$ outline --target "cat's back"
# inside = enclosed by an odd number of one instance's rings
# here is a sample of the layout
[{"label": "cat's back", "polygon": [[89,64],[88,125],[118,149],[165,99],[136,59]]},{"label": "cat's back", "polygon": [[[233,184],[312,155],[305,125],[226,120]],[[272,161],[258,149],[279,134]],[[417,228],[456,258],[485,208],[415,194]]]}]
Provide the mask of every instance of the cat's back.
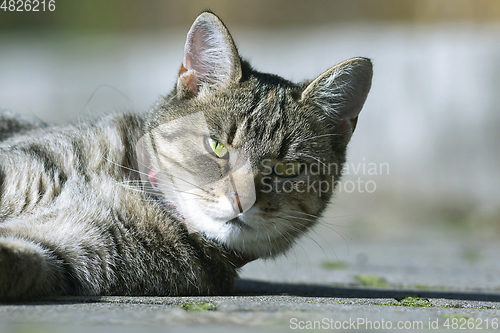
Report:
[{"label": "cat's back", "polygon": [[0,216],[15,216],[46,205],[65,193],[71,196],[73,192],[97,187],[102,188],[102,183],[117,182],[138,177],[131,171],[135,169],[135,144],[142,135],[142,119],[139,115],[121,114],[108,116],[95,120],[72,125],[53,126],[28,120],[11,114],[4,113],[0,115],[0,185]]}]

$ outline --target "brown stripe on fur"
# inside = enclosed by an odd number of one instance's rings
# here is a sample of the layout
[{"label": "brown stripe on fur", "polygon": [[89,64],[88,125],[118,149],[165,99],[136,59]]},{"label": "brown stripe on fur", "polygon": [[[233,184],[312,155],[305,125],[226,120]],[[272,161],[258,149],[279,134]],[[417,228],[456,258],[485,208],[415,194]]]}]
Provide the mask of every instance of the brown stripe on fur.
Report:
[{"label": "brown stripe on fur", "polygon": [[[125,168],[121,171],[129,176],[129,178],[138,178],[138,174],[129,170],[132,169],[137,169],[136,153],[136,149],[137,141],[133,139],[142,136],[143,120],[142,118],[136,115],[127,114],[120,118],[119,119],[117,128],[118,128],[121,140],[125,148],[121,164]],[[140,135],[138,135],[137,131],[141,131]]]},{"label": "brown stripe on fur", "polygon": [[54,156],[52,156],[52,152],[48,151],[45,147],[39,144],[31,143],[26,146],[22,146],[17,148],[19,151],[23,152],[28,155],[42,164],[46,173],[48,173],[50,179],[54,179],[57,175],[61,189],[63,187],[68,178],[64,171],[62,167],[56,163]]},{"label": "brown stripe on fur", "polygon": [[70,141],[76,162],[74,166],[79,175],[83,176],[86,182],[90,182],[90,177],[87,171],[86,165],[88,164],[87,161],[86,156],[84,152],[82,147],[84,147],[83,142],[84,141],[79,138],[75,137],[72,137]]}]

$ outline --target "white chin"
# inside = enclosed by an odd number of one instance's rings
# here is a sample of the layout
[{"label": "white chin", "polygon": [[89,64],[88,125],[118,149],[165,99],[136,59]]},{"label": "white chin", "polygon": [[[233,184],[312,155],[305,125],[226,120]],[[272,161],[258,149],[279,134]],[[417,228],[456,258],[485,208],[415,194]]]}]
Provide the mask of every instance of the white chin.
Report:
[{"label": "white chin", "polygon": [[243,222],[243,216],[245,213],[232,220],[228,221],[217,221],[205,215],[203,218],[187,219],[188,224],[192,223],[191,228],[194,231],[202,232],[208,237],[224,244],[229,248],[243,255],[255,258],[269,258],[274,257],[288,249],[291,244],[276,229],[268,230],[260,223],[256,226]]}]

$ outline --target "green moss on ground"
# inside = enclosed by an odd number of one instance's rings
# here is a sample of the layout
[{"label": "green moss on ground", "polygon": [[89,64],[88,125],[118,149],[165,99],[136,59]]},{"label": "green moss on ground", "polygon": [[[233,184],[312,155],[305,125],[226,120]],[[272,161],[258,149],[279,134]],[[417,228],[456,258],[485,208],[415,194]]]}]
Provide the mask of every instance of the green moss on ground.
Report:
[{"label": "green moss on ground", "polygon": [[179,305],[185,309],[185,310],[193,312],[203,312],[214,311],[216,307],[214,303],[212,302],[185,302],[187,303],[182,303]]},{"label": "green moss on ground", "polygon": [[349,266],[345,263],[338,261],[324,261],[321,263],[321,267],[328,270],[332,270],[347,269],[348,267]]},{"label": "green moss on ground", "polygon": [[409,296],[411,297],[406,297],[401,299],[394,302],[390,302],[382,303],[379,305],[394,306],[398,306],[419,307],[430,307],[431,305],[428,300],[419,297]]},{"label": "green moss on ground", "polygon": [[384,288],[389,286],[387,282],[383,279],[377,276],[373,275],[359,275],[355,276],[355,279],[364,286],[369,287],[371,287]]}]

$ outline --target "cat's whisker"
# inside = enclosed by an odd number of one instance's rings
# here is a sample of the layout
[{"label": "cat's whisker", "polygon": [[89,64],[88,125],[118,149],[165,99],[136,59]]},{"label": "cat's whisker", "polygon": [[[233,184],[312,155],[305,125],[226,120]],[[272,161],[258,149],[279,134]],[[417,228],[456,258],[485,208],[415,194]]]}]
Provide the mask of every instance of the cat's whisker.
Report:
[{"label": "cat's whisker", "polygon": [[343,225],[331,223],[322,219],[317,221],[318,225],[320,225],[328,228],[332,230],[335,230],[334,227],[336,228],[340,228],[349,229],[353,227],[352,225]]},{"label": "cat's whisker", "polygon": [[176,189],[170,191],[162,190],[153,190],[153,191],[146,189],[137,188],[126,184],[120,183],[118,183],[122,186],[124,186],[131,190],[139,192],[149,193],[147,194],[158,196],[162,194],[169,193],[169,194],[182,193],[190,194],[191,195],[202,198],[202,196],[198,194],[186,191],[184,191]]},{"label": "cat's whisker", "polygon": [[343,237],[343,238],[346,237],[350,240],[352,240],[352,237],[351,237],[346,233],[342,231],[335,228],[333,227],[343,227],[348,228],[349,226],[331,225],[321,221],[316,221],[317,224],[322,226],[328,229],[333,231]]},{"label": "cat's whisker", "polygon": [[320,159],[308,154],[304,153],[298,153],[297,155],[301,156],[305,156],[315,160],[316,161],[324,166],[324,167],[329,168],[324,162],[320,160]]},{"label": "cat's whisker", "polygon": [[[309,266],[309,270],[312,271],[312,266],[308,251],[306,249],[300,242],[295,242],[301,249],[305,256],[307,260]],[[297,260],[297,263],[295,273],[295,275],[298,270],[298,266],[299,262]],[[295,255],[297,259],[297,252],[295,251],[294,250],[295,254]],[[305,236],[311,239],[313,238],[307,235]],[[324,251],[321,246],[321,245],[318,244],[319,247]]]},{"label": "cat's whisker", "polygon": [[[296,219],[297,217],[290,215],[288,216],[293,219],[295,219],[293,220],[289,219],[279,216],[278,217],[282,219],[286,220],[299,225],[305,229],[309,227],[295,220]],[[308,229],[310,230],[323,240],[325,243],[329,244],[324,237],[317,232],[317,231],[312,228]],[[322,250],[325,256],[326,257],[327,257],[326,253],[323,248],[313,237],[309,236],[308,236],[311,240],[317,244]],[[335,232],[341,236],[348,247],[348,245],[343,233],[334,229],[331,229]],[[286,225],[287,227],[292,228],[297,231],[300,232],[301,230],[290,224],[291,225]],[[338,261],[338,257],[334,249],[329,245],[331,251],[334,253]]]},{"label": "cat's whisker", "polygon": [[[343,240],[347,247],[349,248],[349,243],[346,241],[348,240],[352,241],[353,239],[350,235],[343,231],[337,229],[330,225],[321,223],[318,225],[320,225],[334,232],[340,236]],[[337,227],[339,226],[334,226]],[[316,232],[315,230],[314,232]]]},{"label": "cat's whisker", "polygon": [[291,217],[295,219],[299,219],[304,221],[313,222],[313,223],[316,222],[316,219],[311,218],[299,217],[291,215],[288,215],[288,217]]},{"label": "cat's whisker", "polygon": [[132,180],[125,180],[117,183],[124,184],[142,184],[142,185],[146,184],[150,184],[150,182],[149,181],[141,180],[134,180],[130,179]]},{"label": "cat's whisker", "polygon": [[344,216],[324,216],[326,215],[320,216],[314,215],[299,211],[294,210],[290,210],[290,212],[295,213],[303,214],[311,217],[317,219],[317,222],[319,225],[334,226],[342,228],[350,228],[353,226],[349,225],[343,225],[337,224],[327,223],[326,219],[342,218],[347,217],[348,217],[348,215]]},{"label": "cat's whisker", "polygon": [[315,215],[311,214],[296,210],[289,210],[292,212],[302,214],[309,216],[313,218],[317,218],[321,217],[319,215]]},{"label": "cat's whisker", "polygon": [[[127,170],[132,171],[149,178],[149,175],[145,173],[122,165],[113,161],[112,161],[104,156],[102,156],[102,158],[111,163],[117,166]],[[207,193],[209,192],[206,190],[196,185],[186,181],[181,178],[172,175],[168,175],[185,182]],[[184,191],[176,190],[177,192],[184,193],[189,193],[195,195],[195,194],[188,192]],[[156,177],[161,180],[165,180],[161,174],[160,175]],[[147,181],[143,181],[143,182],[147,184]]]},{"label": "cat's whisker", "polygon": [[[203,200],[203,196],[199,194],[190,192],[189,191],[185,191],[177,189],[174,189],[173,192],[166,192],[169,193],[179,193],[188,194],[193,196],[193,199],[202,198]],[[162,191],[161,191],[162,193],[164,192]]]},{"label": "cat's whisker", "polygon": [[[320,245],[316,239],[315,239],[310,235],[306,233],[305,236],[306,237],[313,241],[322,251],[326,259],[328,257],[324,249],[321,244]],[[287,225],[289,227],[298,233],[300,233],[304,231],[300,229],[291,225]],[[285,220],[298,224],[304,228],[304,229],[308,227],[300,223],[287,219],[285,219]],[[325,243],[326,241],[323,237],[313,230],[313,232],[319,236]],[[331,251],[337,256],[335,252],[331,246],[329,245]],[[308,256],[306,252],[306,256],[310,265],[310,261]]]},{"label": "cat's whisker", "polygon": [[199,189],[207,194],[210,193],[209,191],[199,186],[181,178],[173,175],[172,174],[164,175],[163,175],[160,173],[157,177],[158,179],[163,180],[168,182],[168,180],[164,177],[172,177],[179,180],[184,182],[187,184]]},{"label": "cat's whisker", "polygon": [[[297,253],[295,247],[292,246],[295,242],[294,238],[295,239],[294,235],[293,235],[285,229],[284,229],[280,231],[275,228],[282,239],[286,242],[288,247],[292,248],[295,255],[296,260],[297,258]],[[307,258],[307,253],[306,253],[304,248],[300,243],[299,245],[305,253]],[[295,277],[297,271],[297,267],[296,265],[296,270],[294,274]],[[288,257],[288,253],[285,253],[285,256]]]},{"label": "cat's whisker", "polygon": [[[186,183],[205,192],[206,193],[210,193],[207,190],[197,185],[187,181],[188,180],[183,179],[172,174],[164,174],[160,172],[160,173],[156,175],[157,178],[164,181],[168,182],[168,178],[166,177],[171,177],[177,179]],[[143,163],[137,159],[136,160],[136,161],[146,168],[150,170],[151,166],[148,166]],[[135,170],[133,171],[135,171],[149,178],[149,174]],[[131,170],[133,169],[128,169]]]},{"label": "cat's whisker", "polygon": [[139,165],[147,169],[151,169],[149,168],[152,166],[144,164],[141,160],[136,157],[134,159],[138,164]]},{"label": "cat's whisker", "polygon": [[146,176],[148,175],[138,170],[131,168],[125,166],[115,162],[107,158],[106,156],[102,155],[101,154],[101,158],[114,165],[129,171],[135,172]]},{"label": "cat's whisker", "polygon": [[[149,177],[149,175],[145,173],[122,165],[110,160],[104,156],[102,156],[102,158],[111,163],[115,165],[130,171],[136,172],[147,177]],[[173,175],[168,175],[170,176],[185,182],[205,192],[206,193],[208,193],[208,191],[199,186],[198,186],[180,178]],[[201,196],[191,192],[183,191],[176,189],[174,190],[178,193],[187,193],[201,197]],[[160,174],[160,175],[156,177],[161,180],[165,180],[164,176]],[[147,181],[137,180],[135,181],[141,181],[147,185]]]},{"label": "cat's whisker", "polygon": [[151,195],[159,195],[159,193],[155,191],[152,191],[148,189],[137,188],[137,187],[119,183],[119,185],[133,191],[145,193]]},{"label": "cat's whisker", "polygon": [[347,233],[338,229],[337,229],[332,226],[325,224],[318,224],[322,227],[332,231],[342,237],[345,242],[347,243],[347,239],[351,241],[353,240],[353,237],[352,237]]},{"label": "cat's whisker", "polygon": [[335,133],[329,133],[331,134],[327,134],[315,136],[304,139],[295,143],[294,144],[294,145],[298,145],[306,141],[307,141],[318,138],[322,137],[335,136],[339,136],[339,134]]}]

